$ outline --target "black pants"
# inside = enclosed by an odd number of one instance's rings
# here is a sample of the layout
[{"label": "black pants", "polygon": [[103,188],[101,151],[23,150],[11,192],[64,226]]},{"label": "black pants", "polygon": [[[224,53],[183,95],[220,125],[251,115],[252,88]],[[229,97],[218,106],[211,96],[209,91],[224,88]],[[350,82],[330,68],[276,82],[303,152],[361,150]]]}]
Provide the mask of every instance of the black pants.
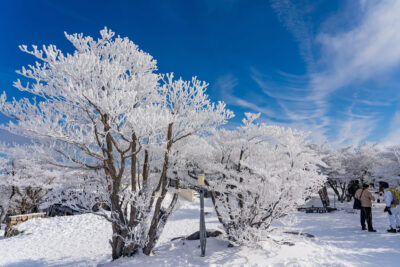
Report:
[{"label": "black pants", "polygon": [[361,207],[361,211],[360,215],[361,223],[362,228],[364,229],[366,228],[365,221],[367,221],[368,226],[368,230],[373,230],[372,221],[372,212],[371,207]]}]

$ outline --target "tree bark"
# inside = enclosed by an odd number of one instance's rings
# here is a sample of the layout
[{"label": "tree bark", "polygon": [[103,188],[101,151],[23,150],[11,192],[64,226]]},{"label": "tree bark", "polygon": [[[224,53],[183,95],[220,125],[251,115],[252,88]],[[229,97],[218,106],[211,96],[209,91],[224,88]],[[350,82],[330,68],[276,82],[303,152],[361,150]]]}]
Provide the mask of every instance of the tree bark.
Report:
[{"label": "tree bark", "polygon": [[[244,152],[243,148],[242,150],[241,148],[240,154],[238,166],[237,170],[239,174],[241,171],[241,162]],[[240,192],[238,195],[239,199],[239,208],[242,209],[243,209],[243,196]],[[241,177],[240,176],[239,182],[241,183],[243,182],[243,178]]]},{"label": "tree bark", "polygon": [[121,159],[121,168],[118,176],[117,173],[114,161],[113,142],[111,134],[109,133],[110,127],[108,124],[108,115],[104,114],[102,120],[106,134],[106,146],[105,150],[106,158],[104,161],[104,168],[105,174],[108,180],[111,180],[110,196],[111,204],[111,218],[115,221],[112,224],[113,235],[111,244],[112,248],[112,256],[113,260],[117,259],[123,256],[124,243],[124,239],[126,236],[126,230],[121,229],[120,223],[124,221],[123,213],[121,209],[119,194],[123,170],[125,162],[122,156]]},{"label": "tree bark", "polygon": [[172,136],[172,128],[173,124],[171,122],[168,126],[167,140],[167,150],[164,155],[164,160],[162,172],[160,177],[161,191],[161,196],[157,199],[154,212],[149,231],[148,236],[148,242],[143,249],[143,254],[150,255],[157,241],[157,234],[159,226],[161,214],[162,203],[164,199],[167,192],[167,173],[169,162],[169,154],[173,143]]},{"label": "tree bark", "polygon": [[143,185],[145,189],[147,186],[148,175],[149,165],[149,153],[147,149],[146,149],[144,153],[145,153],[144,160],[143,171],[142,175]]}]

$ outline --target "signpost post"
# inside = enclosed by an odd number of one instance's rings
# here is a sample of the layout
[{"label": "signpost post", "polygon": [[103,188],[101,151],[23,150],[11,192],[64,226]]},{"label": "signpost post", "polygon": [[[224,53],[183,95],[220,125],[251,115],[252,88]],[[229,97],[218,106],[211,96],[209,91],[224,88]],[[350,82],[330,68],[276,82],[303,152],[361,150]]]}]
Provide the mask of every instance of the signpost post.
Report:
[{"label": "signpost post", "polygon": [[323,187],[323,188],[318,191],[320,198],[324,208],[327,208],[330,204],[329,197],[328,195],[326,186]]},{"label": "signpost post", "polygon": [[198,182],[200,197],[200,241],[201,253],[201,257],[205,257],[206,243],[206,230],[204,212],[204,192],[203,185],[204,187],[205,174],[199,174],[198,177]]}]

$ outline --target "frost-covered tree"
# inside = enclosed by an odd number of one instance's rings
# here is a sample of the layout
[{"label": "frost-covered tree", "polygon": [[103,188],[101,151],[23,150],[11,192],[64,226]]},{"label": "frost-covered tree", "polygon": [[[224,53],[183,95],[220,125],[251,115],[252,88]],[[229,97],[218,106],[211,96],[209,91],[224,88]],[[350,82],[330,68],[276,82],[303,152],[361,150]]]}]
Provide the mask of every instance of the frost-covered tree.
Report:
[{"label": "frost-covered tree", "polygon": [[[9,204],[12,192],[11,193],[11,188],[0,183],[0,228],[7,214],[9,206]],[[4,157],[0,157],[0,181],[3,181],[8,173],[8,160]]]},{"label": "frost-covered tree", "polygon": [[372,182],[374,179],[374,171],[380,166],[381,156],[379,156],[380,152],[377,145],[366,143],[356,147],[349,147],[334,149],[325,145],[321,146],[313,145],[312,148],[321,156],[325,166],[320,168],[323,173],[327,176],[327,183],[333,190],[337,196],[339,201],[343,202],[345,199],[348,186],[351,181],[358,180],[362,183],[365,182]]},{"label": "frost-covered tree", "polygon": [[[211,130],[224,123],[232,116],[223,103],[212,104],[205,93],[207,84],[194,78],[190,81],[174,80],[172,75],[156,75],[156,61],[127,38],[115,37],[112,31],[103,29],[98,40],[78,34],[65,35],[75,48],[74,54],[64,54],[53,45],[45,46],[40,51],[35,45],[31,51],[25,46],[21,46],[22,51],[34,56],[40,61],[18,72],[34,82],[25,86],[19,80],[13,84],[19,90],[28,92],[38,98],[7,101],[5,93],[0,97],[0,111],[12,119],[5,128],[12,133],[28,137],[41,148],[45,148],[51,152],[37,154],[42,158],[41,162],[53,170],[61,170],[65,186],[51,191],[53,200],[60,201],[75,208],[102,216],[112,223],[113,235],[111,241],[113,259],[133,254],[141,248],[147,256],[151,253],[177,200],[177,191],[170,191],[170,156],[175,145],[185,141],[189,137]],[[110,213],[101,207],[109,207]],[[166,197],[169,190],[172,197]]]},{"label": "frost-covered tree", "polygon": [[372,174],[373,170],[379,163],[379,158],[378,156],[379,150],[376,144],[365,143],[352,149],[347,149],[342,152],[344,158],[341,164],[344,166],[346,175],[350,180],[360,180],[362,183],[371,181],[373,178]]},{"label": "frost-covered tree", "polygon": [[346,174],[344,163],[346,153],[349,148],[334,149],[327,145],[318,145],[312,144],[310,147],[318,153],[318,155],[322,157],[322,161],[326,164],[323,166],[319,166],[321,171],[327,178],[327,183],[332,189],[337,196],[339,201],[343,202],[346,197],[346,191],[348,184],[352,177]]},{"label": "frost-covered tree", "polygon": [[400,146],[390,146],[384,148],[376,155],[379,160],[379,164],[376,164],[372,172],[375,177],[380,181],[388,182],[391,187],[395,187],[400,188]]},{"label": "frost-covered tree", "polygon": [[4,169],[0,175],[0,186],[5,195],[2,198],[2,204],[4,202],[5,212],[13,215],[20,214],[24,214],[38,212],[41,206],[45,201],[45,196],[52,187],[56,186],[54,182],[55,180],[59,181],[60,173],[56,173],[50,169],[45,170],[41,161],[45,158],[39,155],[40,147],[31,144],[27,145],[5,144],[0,142],[0,154],[7,155],[4,159]]},{"label": "frost-covered tree", "polygon": [[314,151],[308,148],[305,134],[291,129],[254,123],[260,114],[246,113],[246,117],[243,121],[243,125],[234,130],[216,130],[213,135],[208,137],[208,145],[197,142],[201,146],[193,148],[198,153],[190,153],[196,156],[191,163],[195,169],[202,169],[206,174],[207,189],[211,196],[218,218],[224,229],[227,239],[233,244],[242,244],[253,245],[267,237],[272,222],[281,219],[293,211],[307,199],[310,195],[321,187],[325,181],[325,177],[319,174],[317,164],[323,164]]}]

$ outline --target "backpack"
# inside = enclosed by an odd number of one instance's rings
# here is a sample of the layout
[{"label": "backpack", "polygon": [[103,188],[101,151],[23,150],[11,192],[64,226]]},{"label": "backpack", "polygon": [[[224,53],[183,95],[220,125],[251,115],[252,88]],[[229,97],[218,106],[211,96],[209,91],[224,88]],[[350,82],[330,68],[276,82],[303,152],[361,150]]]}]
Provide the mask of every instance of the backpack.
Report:
[{"label": "backpack", "polygon": [[391,204],[396,206],[400,204],[400,195],[398,191],[397,193],[397,190],[393,188],[389,189],[388,191],[392,192],[392,195],[393,199]]},{"label": "backpack", "polygon": [[354,195],[354,200],[353,209],[357,209],[360,210],[361,208],[361,198],[364,191],[364,188],[360,194],[359,198],[356,198]]}]

